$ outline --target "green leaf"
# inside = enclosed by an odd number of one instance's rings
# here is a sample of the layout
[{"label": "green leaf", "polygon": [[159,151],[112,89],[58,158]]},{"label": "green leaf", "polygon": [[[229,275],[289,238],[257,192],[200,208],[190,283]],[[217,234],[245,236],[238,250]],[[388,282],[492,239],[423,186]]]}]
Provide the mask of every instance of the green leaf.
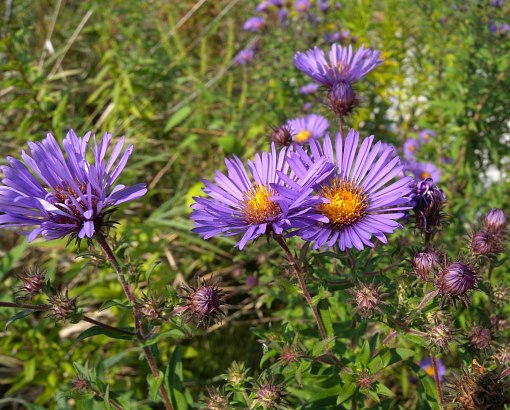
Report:
[{"label": "green leaf", "polygon": [[13,316],[6,322],[4,330],[5,329],[7,329],[10,324],[19,319],[21,319],[30,315],[33,311],[34,310],[27,309],[29,310],[24,310],[20,312],[17,313]]},{"label": "green leaf", "polygon": [[355,383],[349,382],[343,385],[340,393],[337,398],[337,404],[341,404],[348,400],[356,393],[357,389],[357,387]]},{"label": "green leaf", "polygon": [[150,372],[147,376],[147,381],[149,385],[149,398],[154,401],[161,401],[161,397],[159,394],[159,389],[162,384],[164,380],[164,376],[162,372],[160,370],[157,378],[155,378]]},{"label": "green leaf", "polygon": [[383,384],[382,383],[378,383],[376,389],[377,393],[388,397],[392,397],[395,396],[395,395],[392,390],[391,390]]},{"label": "green leaf", "polygon": [[31,358],[30,360],[25,361],[24,366],[24,381],[29,382],[33,380],[35,375],[36,365],[36,360],[35,358]]},{"label": "green leaf", "polygon": [[331,338],[335,336],[333,327],[331,314],[330,311],[330,306],[327,300],[326,299],[322,299],[318,304],[317,306],[319,311],[319,314],[321,318],[325,328],[327,336]]},{"label": "green leaf", "polygon": [[[130,340],[135,336],[128,335],[124,334],[108,329],[103,328],[98,326],[94,326],[84,331],[76,338],[75,342],[79,342],[87,338],[98,335],[104,335],[115,339]],[[122,330],[133,330],[132,328],[124,329]]]},{"label": "green leaf", "polygon": [[115,299],[111,299],[106,301],[100,306],[99,311],[102,311],[114,306],[123,309],[127,310],[131,310],[132,308],[131,304],[123,303],[119,300]]},{"label": "green leaf", "polygon": [[170,395],[171,402],[175,410],[188,410],[188,405],[182,388],[183,378],[182,353],[182,346],[177,345],[171,357],[171,359],[167,367],[165,374],[165,378]]},{"label": "green leaf", "polygon": [[167,132],[171,130],[180,124],[191,114],[193,110],[190,106],[184,106],[172,115],[168,120],[164,128],[163,132]]}]

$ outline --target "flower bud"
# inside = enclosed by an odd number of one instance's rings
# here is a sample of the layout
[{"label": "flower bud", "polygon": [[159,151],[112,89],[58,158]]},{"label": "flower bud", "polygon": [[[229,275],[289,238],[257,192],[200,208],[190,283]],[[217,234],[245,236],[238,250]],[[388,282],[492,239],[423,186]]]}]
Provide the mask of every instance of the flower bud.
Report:
[{"label": "flower bud", "polygon": [[428,178],[419,182],[416,181],[411,184],[412,192],[412,199],[411,203],[413,207],[413,211],[416,228],[429,237],[436,231],[440,229],[446,223],[445,216],[443,209],[446,203],[446,196],[443,191],[434,184],[432,178]]},{"label": "flower bud", "polygon": [[488,347],[491,340],[491,337],[489,329],[484,328],[480,326],[476,326],[472,328],[468,335],[468,338],[471,344],[477,349],[482,350]]},{"label": "flower bud", "polygon": [[439,265],[439,254],[435,251],[431,249],[425,249],[414,254],[412,261],[412,263],[415,272],[419,279],[424,281],[428,279],[430,275]]},{"label": "flower bud", "polygon": [[59,291],[54,295],[47,296],[51,306],[50,311],[50,316],[53,316],[57,320],[65,320],[73,316],[77,313],[76,298],[70,299],[68,296],[68,289],[66,289],[65,294]]},{"label": "flower bud", "polygon": [[289,126],[287,125],[283,125],[272,129],[271,140],[275,143],[282,146],[288,146],[292,143],[293,139],[293,135],[291,130]]},{"label": "flower bud", "polygon": [[500,234],[504,232],[506,228],[506,222],[507,224],[505,213],[500,209],[494,208],[489,211],[484,220],[484,227],[489,231],[495,234]]},{"label": "flower bud", "polygon": [[248,371],[246,368],[244,363],[238,363],[234,361],[231,367],[227,370],[227,374],[224,376],[228,383],[235,388],[239,388],[243,387],[248,379],[247,375]]},{"label": "flower bud", "polygon": [[356,104],[356,98],[351,82],[342,80],[335,83],[330,90],[328,94],[329,101],[328,106],[337,116],[342,117],[351,114],[353,109]]},{"label": "flower bud", "polygon": [[37,266],[32,269],[27,269],[25,274],[21,274],[17,276],[23,283],[23,286],[19,288],[18,292],[23,294],[19,297],[26,297],[30,299],[37,294],[42,294],[45,283],[45,279],[46,271],[41,269]]},{"label": "flower bud", "polygon": [[476,286],[478,274],[473,266],[469,264],[457,261],[444,266],[435,281],[436,287],[440,295],[449,298],[455,306],[455,298],[461,298],[467,305],[467,292]]},{"label": "flower bud", "polygon": [[481,256],[496,255],[503,251],[504,247],[503,241],[501,239],[500,235],[494,233],[488,230],[483,230],[475,233],[472,237],[470,243],[470,250],[474,255]]},{"label": "flower bud", "polygon": [[188,287],[183,289],[189,294],[182,297],[187,300],[184,306],[184,311],[188,314],[189,318],[199,326],[209,327],[212,322],[220,318],[224,313],[221,308],[224,303],[221,298],[224,295],[217,285],[214,286],[208,285],[203,280],[202,286],[198,288]]}]

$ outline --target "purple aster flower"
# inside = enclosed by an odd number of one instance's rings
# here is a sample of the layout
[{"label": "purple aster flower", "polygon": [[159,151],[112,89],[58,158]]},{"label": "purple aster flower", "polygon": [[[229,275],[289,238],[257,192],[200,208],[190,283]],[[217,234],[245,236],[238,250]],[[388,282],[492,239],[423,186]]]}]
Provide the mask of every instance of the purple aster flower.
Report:
[{"label": "purple aster flower", "polygon": [[289,14],[289,10],[285,8],[281,8],[283,9],[278,10],[277,17],[279,22],[285,22],[288,18]]},{"label": "purple aster flower", "polygon": [[263,1],[259,3],[256,8],[256,11],[260,13],[268,11],[272,5],[270,1]]},{"label": "purple aster flower", "polygon": [[325,13],[326,12],[328,11],[331,5],[331,0],[319,0],[318,4],[319,6],[320,11]]},{"label": "purple aster flower", "polygon": [[424,180],[430,178],[436,183],[440,181],[441,175],[440,171],[436,167],[433,163],[408,162],[407,165],[406,170],[411,172],[415,175],[416,179],[422,179]]},{"label": "purple aster flower", "polygon": [[494,7],[498,7],[498,8],[503,6],[503,0],[491,0],[490,4]]},{"label": "purple aster flower", "polygon": [[311,110],[313,108],[313,104],[310,102],[308,102],[303,104],[303,111],[307,112]]},{"label": "purple aster flower", "polygon": [[421,131],[420,130],[419,135],[420,141],[423,143],[427,142],[434,138],[436,135],[436,134],[433,130],[429,129],[425,129]]},{"label": "purple aster flower", "polygon": [[330,32],[332,33],[328,33],[324,34],[324,41],[328,43],[332,43],[340,41],[342,39],[342,35],[341,32]]},{"label": "purple aster flower", "polygon": [[388,242],[385,235],[402,226],[396,221],[405,215],[405,211],[409,210],[410,177],[397,178],[391,182],[402,170],[399,157],[391,157],[392,150],[388,148],[381,156],[380,150],[381,142],[372,145],[374,137],[365,138],[359,147],[359,133],[351,129],[345,140],[338,133],[334,145],[329,137],[325,137],[322,147],[314,139],[310,143],[310,155],[299,146],[295,146],[295,152],[291,153],[289,161],[292,170],[298,179],[299,183],[304,184],[307,169],[313,166],[316,162],[325,158],[336,167],[326,180],[314,186],[314,191],[322,202],[300,218],[294,220],[293,225],[297,230],[292,233],[308,241],[314,241],[314,248],[328,247],[338,244],[341,251],[354,247],[360,251],[366,246],[374,246],[370,240],[373,235],[384,243]]},{"label": "purple aster flower", "polygon": [[[227,170],[227,175],[217,171],[214,180],[215,184],[207,180],[203,181],[206,186],[203,190],[209,197],[194,197],[195,202],[192,206],[193,210],[190,217],[196,223],[193,232],[200,234],[205,240],[218,235],[228,236],[243,234],[242,239],[235,245],[242,249],[248,241],[257,239],[259,236],[272,233],[279,235],[287,228],[294,213],[298,214],[301,210],[316,204],[317,200],[307,195],[312,190],[307,188],[298,193],[299,199],[290,205],[287,200],[278,194],[277,189],[284,189],[285,184],[281,175],[287,174],[289,169],[287,162],[287,148],[283,147],[278,153],[272,143],[271,153],[265,152],[256,155],[253,161],[246,161],[252,177],[249,177],[244,165],[239,158],[225,159]],[[307,176],[310,180],[314,181],[323,176],[329,166],[325,160],[321,163],[310,169]]]},{"label": "purple aster flower", "polygon": [[324,136],[329,126],[329,121],[323,116],[315,114],[310,114],[306,116],[288,120],[287,124],[293,135],[293,140],[298,144],[302,145],[311,141],[309,140],[320,138]]},{"label": "purple aster flower", "polygon": [[300,88],[300,93],[303,94],[312,94],[316,92],[318,90],[319,86],[318,84],[314,83],[309,83],[304,86]]},{"label": "purple aster flower", "polygon": [[70,235],[79,239],[90,238],[106,224],[108,216],[116,205],[142,197],[147,191],[145,184],[139,184],[129,187],[122,185],[114,185],[133,150],[133,146],[129,145],[121,156],[124,143],[123,136],[114,147],[108,160],[106,156],[112,138],[111,134],[105,133],[101,141],[97,141],[94,135],[89,132],[82,138],[77,137],[71,129],[63,141],[64,153],[51,133],[41,142],[28,142],[31,156],[23,150],[21,156],[24,162],[7,156],[8,165],[1,167],[5,177],[0,188],[0,227],[36,227],[30,231],[22,231],[30,242],[39,235],[50,240],[64,237]]},{"label": "purple aster flower", "polygon": [[365,49],[363,45],[353,54],[352,46],[344,47],[337,44],[333,44],[328,54],[329,58],[329,63],[326,59],[324,51],[316,47],[308,50],[305,53],[297,52],[294,57],[294,65],[317,82],[329,88],[339,81],[344,81],[355,82],[363,77],[383,62],[380,58],[380,52],[373,50]]},{"label": "purple aster flower", "polygon": [[[434,370],[432,362],[432,360],[430,357],[426,357],[420,362],[420,366],[425,372],[428,376],[433,377],[434,377]],[[441,382],[446,374],[446,368],[441,359],[436,359],[437,368],[438,372],[439,380]]]},{"label": "purple aster flower", "polygon": [[266,21],[264,17],[260,17],[256,16],[250,18],[246,20],[243,26],[244,31],[256,32],[260,31],[265,27]]},{"label": "purple aster flower", "polygon": [[409,139],[407,140],[406,140],[403,146],[403,148],[404,156],[408,159],[413,159],[415,156],[420,144],[418,140],[414,139]]},{"label": "purple aster flower", "polygon": [[254,56],[254,50],[251,48],[246,48],[242,50],[237,54],[236,59],[237,63],[241,65],[244,65],[253,60]]},{"label": "purple aster flower", "polygon": [[296,11],[300,12],[304,12],[310,9],[310,1],[308,0],[296,0],[295,3],[295,7]]},{"label": "purple aster flower", "polygon": [[507,223],[506,216],[503,210],[496,208],[492,208],[485,217],[484,222],[484,226],[487,230],[491,232],[499,235],[505,232]]},{"label": "purple aster flower", "polygon": [[510,25],[506,23],[503,23],[498,26],[498,32],[503,33],[508,33],[506,32],[510,31]]}]

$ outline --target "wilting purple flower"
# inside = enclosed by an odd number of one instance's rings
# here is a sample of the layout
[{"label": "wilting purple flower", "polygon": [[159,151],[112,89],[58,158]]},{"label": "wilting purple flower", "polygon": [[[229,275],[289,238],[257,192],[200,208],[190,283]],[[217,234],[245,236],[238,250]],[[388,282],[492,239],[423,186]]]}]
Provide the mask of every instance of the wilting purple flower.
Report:
[{"label": "wilting purple flower", "polygon": [[250,18],[246,20],[243,26],[244,31],[256,32],[260,31],[265,27],[266,21],[264,17],[260,17],[256,16]]},{"label": "wilting purple flower", "polygon": [[329,62],[327,61],[323,50],[316,48],[307,50],[305,53],[297,52],[294,57],[294,63],[296,67],[317,82],[329,88],[331,88],[336,82],[344,80],[352,83],[359,80],[383,62],[380,58],[380,52],[373,50],[365,49],[363,45],[353,54],[352,46],[344,47],[337,44],[333,44],[328,54],[329,58]]},{"label": "wilting purple flower", "polygon": [[436,135],[435,131],[434,131],[430,129],[425,129],[421,131],[420,131],[418,135],[419,135],[420,141],[423,143],[427,142],[434,138]]},{"label": "wilting purple flower", "polygon": [[244,65],[253,60],[254,56],[254,50],[251,48],[247,48],[242,50],[237,54],[236,59],[237,63],[241,65]]},{"label": "wilting purple flower", "polygon": [[308,143],[313,139],[322,138],[325,134],[329,126],[329,121],[323,116],[315,114],[310,114],[306,116],[288,120],[287,125],[291,130],[294,142],[301,145]]},{"label": "wilting purple flower", "polygon": [[[428,376],[433,377],[434,377],[434,370],[432,360],[430,357],[426,357],[420,362],[420,366],[425,372]],[[436,359],[437,368],[439,380],[441,382],[446,374],[446,368],[441,359]]]},{"label": "wilting purple flower", "polygon": [[318,84],[314,83],[309,83],[304,86],[300,88],[300,93],[303,94],[312,94],[316,92],[318,90],[319,86]]},{"label": "wilting purple flower", "polygon": [[487,230],[491,232],[496,234],[500,234],[505,231],[507,222],[505,214],[503,210],[494,208],[489,211],[484,220],[484,225]]},{"label": "wilting purple flower", "polygon": [[296,11],[300,12],[304,12],[310,9],[310,0],[296,0],[295,3],[295,7]]},{"label": "wilting purple flower", "polygon": [[[195,202],[192,206],[193,211],[190,217],[196,225],[193,231],[200,234],[205,240],[218,235],[228,236],[243,234],[242,239],[235,245],[242,249],[247,242],[269,233],[281,234],[288,225],[293,212],[309,203],[311,207],[316,201],[306,195],[302,195],[301,200],[289,206],[288,202],[277,195],[276,188],[284,183],[279,173],[287,174],[288,170],[286,146],[277,152],[273,143],[270,153],[264,152],[255,156],[254,161],[246,161],[252,177],[248,176],[244,165],[239,158],[225,159],[227,170],[227,176],[217,170],[214,180],[215,184],[207,180],[203,181],[206,186],[203,190],[209,197],[194,197]],[[316,178],[321,175],[321,169],[328,165],[324,162],[313,169],[309,170],[308,178]]]},{"label": "wilting purple flower", "polygon": [[361,251],[365,246],[374,246],[370,240],[373,235],[384,243],[388,242],[385,235],[402,226],[396,221],[405,215],[405,211],[409,209],[410,177],[404,177],[390,183],[402,170],[399,157],[392,157],[390,148],[380,155],[380,141],[372,146],[373,136],[364,139],[358,150],[359,134],[351,128],[344,143],[340,134],[337,135],[334,146],[329,137],[325,137],[322,147],[313,139],[310,144],[310,154],[297,146],[289,161],[292,170],[302,185],[306,179],[306,171],[318,161],[325,158],[337,167],[327,179],[314,186],[316,194],[323,202],[294,222],[297,229],[294,233],[307,241],[314,241],[314,249],[325,246],[329,247],[337,244],[342,251],[354,247]]},{"label": "wilting purple flower", "polygon": [[89,132],[82,138],[77,137],[73,130],[70,130],[63,142],[65,155],[54,137],[50,134],[41,142],[29,142],[31,157],[23,150],[21,155],[23,162],[8,156],[9,165],[1,167],[5,177],[0,190],[0,228],[14,227],[18,228],[36,226],[33,230],[20,232],[27,235],[30,242],[39,235],[49,240],[60,238],[70,235],[79,239],[90,238],[104,226],[108,216],[117,205],[139,198],[147,192],[145,183],[127,187],[115,184],[133,150],[132,144],[121,154],[124,144],[123,136],[112,150],[109,160],[106,159],[112,136],[106,132],[100,142]]},{"label": "wilting purple flower", "polygon": [[443,266],[441,272],[437,275],[435,283],[437,289],[440,295],[449,299],[454,305],[456,299],[460,297],[467,305],[467,292],[476,286],[478,274],[474,266],[468,263],[457,261],[452,263],[448,263]]},{"label": "wilting purple flower", "polygon": [[422,163],[412,161],[414,162],[406,162],[406,171],[409,171],[413,173],[416,179],[420,180],[424,180],[430,178],[436,183],[440,181],[441,175],[440,171],[436,167],[433,163]]},{"label": "wilting purple flower", "polygon": [[415,156],[418,149],[420,145],[419,141],[415,139],[410,139],[406,140],[403,146],[403,150],[405,158],[410,159],[414,159]]}]

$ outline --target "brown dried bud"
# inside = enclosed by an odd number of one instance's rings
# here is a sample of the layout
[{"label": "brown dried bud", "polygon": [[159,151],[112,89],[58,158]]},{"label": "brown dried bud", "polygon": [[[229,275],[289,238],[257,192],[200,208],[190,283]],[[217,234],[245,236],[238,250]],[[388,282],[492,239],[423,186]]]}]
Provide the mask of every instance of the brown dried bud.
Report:
[{"label": "brown dried bud", "polygon": [[152,322],[157,322],[165,319],[164,314],[168,306],[168,304],[165,298],[161,296],[157,297],[150,291],[150,296],[143,294],[142,298],[135,302],[141,314],[147,321]]},{"label": "brown dried bud", "polygon": [[361,282],[358,282],[358,285],[349,292],[353,297],[353,298],[350,302],[355,304],[354,312],[359,312],[362,319],[369,317],[376,312],[381,313],[379,306],[382,302],[382,295],[380,291],[380,286],[376,286],[373,284],[367,285]]},{"label": "brown dried bud", "polygon": [[65,294],[59,291],[58,290],[56,294],[48,296],[49,303],[51,304],[50,315],[54,317],[57,320],[65,320],[73,316],[77,313],[76,298],[70,299],[68,295],[68,289],[66,289]]},{"label": "brown dried bud", "polygon": [[456,335],[457,331],[445,323],[436,322],[435,324],[429,327],[427,333],[429,340],[429,347],[438,351],[443,351],[445,352],[449,351],[449,344],[456,340]]},{"label": "brown dried bud", "polygon": [[26,297],[32,299],[32,297],[43,292],[45,281],[46,270],[42,270],[37,266],[32,269],[27,269],[24,274],[21,274],[17,276],[23,283],[23,286],[19,288],[18,292],[23,294],[18,297],[22,298]]},{"label": "brown dried bud", "polygon": [[477,349],[482,350],[486,349],[490,345],[491,337],[489,329],[484,328],[480,326],[474,326],[469,333],[468,338],[471,344]]}]

